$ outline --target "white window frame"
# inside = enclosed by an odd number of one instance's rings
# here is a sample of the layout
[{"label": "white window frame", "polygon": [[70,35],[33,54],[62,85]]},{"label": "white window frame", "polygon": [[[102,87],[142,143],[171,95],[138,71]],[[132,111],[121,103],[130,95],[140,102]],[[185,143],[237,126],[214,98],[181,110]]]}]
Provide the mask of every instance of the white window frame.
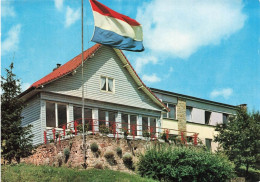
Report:
[{"label": "white window frame", "polygon": [[[186,121],[191,122],[192,122],[192,112],[193,108],[188,106],[187,108],[186,106]],[[190,120],[187,119],[187,109],[190,109]]]},{"label": "white window frame", "polygon": [[[54,103],[55,105],[55,126],[54,128],[58,129],[62,129],[63,128],[58,128],[58,104],[62,105],[66,105],[66,109],[67,121],[67,125],[69,122],[69,105],[65,103],[50,101],[46,101],[45,104],[45,111],[46,113],[47,102],[50,103]],[[47,121],[45,121],[46,125],[47,130],[48,129],[52,129],[53,127],[48,127],[47,125]]]},{"label": "white window frame", "polygon": [[[115,79],[111,77],[101,75],[100,78],[100,91],[102,92],[111,93],[115,93]],[[108,86],[109,88],[108,83],[108,79],[112,79],[113,81],[113,87],[112,91],[108,91]],[[102,81],[101,83],[102,78],[106,78],[106,90],[102,90],[102,84],[101,86]]]},{"label": "white window frame", "polygon": [[177,120],[177,114],[176,107],[177,109],[176,104],[177,103],[174,103],[162,102],[168,107],[169,104],[174,105],[175,109],[175,114],[174,112],[175,118],[170,118],[169,116],[170,112],[165,113],[168,115],[166,117],[162,117],[164,118]]}]

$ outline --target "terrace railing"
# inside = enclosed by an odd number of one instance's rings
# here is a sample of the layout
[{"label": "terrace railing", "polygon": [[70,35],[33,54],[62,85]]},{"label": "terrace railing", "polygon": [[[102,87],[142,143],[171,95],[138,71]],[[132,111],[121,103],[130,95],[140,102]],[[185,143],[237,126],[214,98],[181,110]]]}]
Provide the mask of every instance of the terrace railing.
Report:
[{"label": "terrace railing", "polygon": [[[134,139],[132,140],[139,139],[149,139],[151,140],[162,139],[166,141],[172,141],[188,145],[187,144],[188,141],[194,143],[192,144],[196,146],[198,143],[198,133],[178,130],[177,129],[163,128],[155,126],[132,124],[123,122],[109,121],[85,118],[85,133],[93,135],[99,133],[107,135],[115,138],[118,140],[119,138]],[[46,144],[52,141],[56,141],[60,143],[61,139],[70,137],[78,135],[83,132],[82,119],[77,119],[77,120],[64,124],[60,125],[56,128],[46,129],[44,132],[44,143]]]}]

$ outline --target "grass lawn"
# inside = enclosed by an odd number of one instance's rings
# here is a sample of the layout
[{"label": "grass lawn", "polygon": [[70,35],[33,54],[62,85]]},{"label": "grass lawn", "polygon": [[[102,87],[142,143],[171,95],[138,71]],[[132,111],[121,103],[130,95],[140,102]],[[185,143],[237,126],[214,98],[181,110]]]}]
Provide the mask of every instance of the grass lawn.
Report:
[{"label": "grass lawn", "polygon": [[37,181],[41,182],[46,181],[46,182],[53,181],[69,182],[74,181],[79,182],[83,181],[104,182],[138,182],[136,181],[145,182],[156,182],[151,179],[143,178],[137,175],[133,175],[126,173],[116,171],[108,170],[101,170],[95,169],[83,170],[73,169],[62,167],[59,168],[47,166],[38,166],[21,164],[19,165],[12,165],[2,166],[1,171],[1,181],[4,182],[37,182]]}]

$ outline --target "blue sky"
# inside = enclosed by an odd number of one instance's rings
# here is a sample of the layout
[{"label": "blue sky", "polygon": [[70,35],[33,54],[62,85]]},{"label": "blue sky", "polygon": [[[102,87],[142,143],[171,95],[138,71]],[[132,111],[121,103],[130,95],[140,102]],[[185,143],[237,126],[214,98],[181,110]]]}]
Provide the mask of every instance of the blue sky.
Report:
[{"label": "blue sky", "polygon": [[[146,0],[142,1],[134,0],[100,0],[100,2],[121,13],[136,19],[143,25],[145,51],[141,53],[124,52],[136,70],[147,86],[234,105],[246,103],[250,110],[260,110],[260,2],[256,0],[209,0]],[[51,72],[58,62],[63,64],[77,55],[81,52],[81,0],[34,0],[15,0],[11,1],[3,0],[1,4],[1,71],[4,75],[4,70],[13,60],[15,68],[14,72],[22,82],[22,88],[26,89],[34,82]],[[84,0],[84,37],[84,49],[88,48],[95,44],[90,41],[93,31],[94,23],[92,12],[88,1]]]}]

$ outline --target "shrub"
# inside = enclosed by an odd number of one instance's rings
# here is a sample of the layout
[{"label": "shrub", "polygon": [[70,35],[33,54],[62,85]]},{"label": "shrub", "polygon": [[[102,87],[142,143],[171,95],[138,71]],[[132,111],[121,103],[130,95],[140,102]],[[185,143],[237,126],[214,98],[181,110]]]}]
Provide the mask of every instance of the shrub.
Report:
[{"label": "shrub", "polygon": [[103,169],[103,163],[101,161],[97,161],[94,166],[94,168],[99,169]]},{"label": "shrub", "polygon": [[114,152],[110,150],[109,150],[105,152],[104,157],[107,159],[114,159]]},{"label": "shrub", "polygon": [[109,127],[107,127],[107,126],[103,124],[99,126],[99,129],[100,133],[105,134],[109,134]]},{"label": "shrub", "polygon": [[236,172],[238,176],[242,177],[246,177],[247,180],[250,181],[260,181],[260,170],[255,169],[251,168],[249,168],[247,175],[247,177],[246,174],[246,168],[247,167],[243,166],[239,168],[239,170],[238,168]]},{"label": "shrub", "polygon": [[119,147],[117,147],[116,150],[117,155],[121,157],[122,155],[122,149]]},{"label": "shrub", "polygon": [[127,128],[123,128],[122,130],[124,137],[124,139],[127,139],[127,136],[131,133],[129,133]]},{"label": "shrub", "polygon": [[[79,133],[83,133],[83,124],[79,124],[78,126],[77,124],[77,130]],[[88,123],[86,124],[85,125],[85,129],[84,127],[85,133],[90,130],[88,129],[90,128]]]},{"label": "shrub", "polygon": [[98,147],[97,143],[93,142],[95,143],[93,143],[90,145],[91,151],[95,153],[96,152],[98,151]]},{"label": "shrub", "polygon": [[234,167],[225,157],[205,151],[204,150],[192,147],[176,147],[168,146],[160,144],[161,145],[154,146],[148,149],[145,154],[141,154],[139,158],[138,170],[141,176],[145,176],[153,178],[157,180],[164,181],[206,181],[225,181],[233,176],[234,172]]},{"label": "shrub", "polygon": [[144,130],[143,133],[143,137],[150,137],[151,136],[149,130]]},{"label": "shrub", "polygon": [[107,160],[107,162],[111,165],[117,164],[116,163],[114,156],[114,152],[110,150],[109,150],[105,152],[104,156]]},{"label": "shrub", "polygon": [[126,167],[127,167],[131,169],[133,169],[133,158],[131,154],[129,153],[125,153],[123,156],[123,161]]},{"label": "shrub", "polygon": [[64,149],[65,163],[67,162],[70,155],[70,150],[67,148]]},{"label": "shrub", "polygon": [[161,139],[162,139],[166,142],[168,142],[167,135],[165,132],[165,130],[162,134],[161,132]]}]

